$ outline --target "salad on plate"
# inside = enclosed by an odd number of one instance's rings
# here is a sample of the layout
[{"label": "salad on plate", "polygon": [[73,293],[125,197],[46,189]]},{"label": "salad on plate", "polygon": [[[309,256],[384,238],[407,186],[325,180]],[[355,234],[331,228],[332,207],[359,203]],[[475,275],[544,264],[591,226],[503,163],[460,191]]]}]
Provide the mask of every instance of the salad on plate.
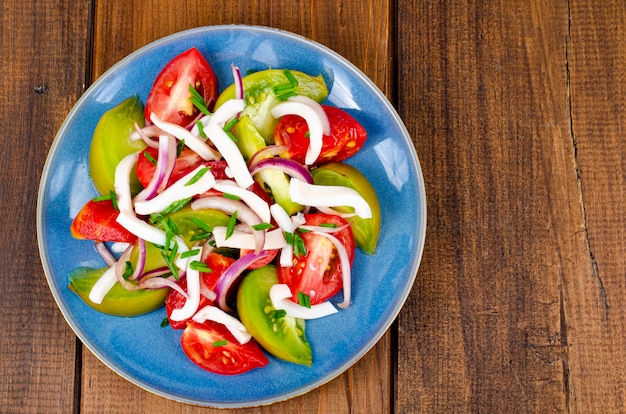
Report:
[{"label": "salad on plate", "polygon": [[194,47],[173,58],[158,74],[145,103],[132,95],[103,114],[94,131],[89,154],[90,177],[99,196],[88,201],[73,219],[70,230],[74,238],[91,240],[107,265],[100,268],[80,267],[69,273],[69,288],[94,309],[112,315],[131,317],[165,308],[164,326],[182,330],[181,349],[198,366],[218,375],[237,375],[269,364],[266,353],[294,364],[311,365],[315,359],[306,335],[306,321],[338,313],[351,306],[351,267],[357,247],[368,255],[374,255],[380,229],[380,205],[372,185],[358,169],[344,162],[360,150],[368,135],[360,123],[343,109],[323,103],[329,93],[323,77],[285,68],[272,68],[244,74],[232,64],[232,83],[219,94],[216,75],[205,57]]}]

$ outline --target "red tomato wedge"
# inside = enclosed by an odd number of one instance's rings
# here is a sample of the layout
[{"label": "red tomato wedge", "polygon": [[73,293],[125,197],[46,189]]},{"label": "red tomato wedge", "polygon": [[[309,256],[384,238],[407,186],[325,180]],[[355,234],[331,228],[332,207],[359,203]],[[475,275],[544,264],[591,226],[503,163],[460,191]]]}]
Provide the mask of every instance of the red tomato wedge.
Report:
[{"label": "red tomato wedge", "polygon": [[[309,296],[311,305],[322,303],[338,293],[343,288],[341,263],[335,247],[326,237],[309,232],[301,232],[300,235],[306,248],[306,255],[294,255],[292,267],[278,267],[278,282],[287,284],[290,288],[293,295],[292,300],[298,304],[298,292]],[[348,224],[342,217],[320,213],[313,214],[305,214],[306,224],[312,226],[329,225],[339,227]],[[349,226],[331,235],[341,241],[347,252],[351,265],[354,257],[355,242],[351,228]]]},{"label": "red tomato wedge", "polygon": [[257,343],[252,340],[242,345],[234,337],[224,325],[211,321],[207,321],[202,324],[191,322],[185,329],[182,335],[181,340],[183,351],[195,364],[212,373],[223,375],[235,375],[244,373],[253,369],[266,366],[269,362],[267,358]]},{"label": "red tomato wedge", "polygon": [[[212,271],[208,273],[201,272],[201,284],[203,284],[212,291],[215,291],[215,286],[221,274],[236,260],[229,257],[213,252],[208,255],[204,261]],[[165,303],[166,314],[170,325],[173,329],[185,329],[188,324],[192,320],[176,321],[170,319],[171,314],[174,309],[182,308],[186,300],[184,296],[177,291],[172,289],[166,298]],[[201,296],[199,309],[207,305],[213,305],[214,301],[210,300],[204,296]],[[180,280],[179,284],[186,292],[186,278]]]},{"label": "red tomato wedge", "polygon": [[155,113],[161,120],[177,124],[181,126],[186,126],[193,122],[199,114],[199,110],[191,101],[190,85],[196,90],[207,104],[209,111],[218,97],[217,82],[215,74],[211,66],[196,48],[191,48],[172,59],[157,76],[146,101],[145,112],[146,119],[150,120],[151,113]]},{"label": "red tomato wedge", "polygon": [[107,242],[121,242],[134,243],[137,237],[118,224],[116,220],[119,213],[114,207],[110,200],[95,201],[90,200],[83,206],[74,219],[71,225],[70,230],[72,236],[78,239],[83,239]]},{"label": "red tomato wedge", "polygon": [[[350,115],[342,109],[330,106],[322,105],[330,123],[330,134],[323,136],[321,151],[315,165],[319,165],[331,161],[342,161],[354,155],[364,144],[368,135],[363,126]],[[281,154],[281,157],[293,159],[303,164],[309,143],[308,134],[309,130],[306,122],[302,117],[295,115],[286,115],[280,119],[275,129],[274,138],[276,144],[288,147],[287,151]]]}]

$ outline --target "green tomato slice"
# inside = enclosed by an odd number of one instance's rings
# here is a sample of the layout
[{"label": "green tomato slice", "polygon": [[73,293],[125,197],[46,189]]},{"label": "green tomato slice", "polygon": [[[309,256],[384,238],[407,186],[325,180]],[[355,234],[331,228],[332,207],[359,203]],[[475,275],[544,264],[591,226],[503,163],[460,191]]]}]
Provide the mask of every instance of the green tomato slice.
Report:
[{"label": "green tomato slice", "polygon": [[[248,115],[268,145],[273,143],[273,135],[277,120],[271,115],[270,110],[285,98],[292,92],[298,95],[303,95],[321,103],[328,95],[328,89],[322,75],[314,77],[302,72],[293,70],[287,72],[295,78],[296,86],[290,87],[294,83],[282,69],[268,69],[250,74],[242,78],[244,93],[245,108],[242,112],[242,116]],[[216,109],[228,100],[235,98],[235,85],[231,84],[218,98],[215,107]]]},{"label": "green tomato slice", "polygon": [[[312,171],[314,183],[318,185],[333,185],[349,187],[355,190],[364,198],[371,208],[372,214],[372,218],[364,219],[356,215],[345,219],[351,224],[355,240],[355,244],[365,253],[370,255],[374,253],[380,233],[381,220],[380,205],[375,190],[367,178],[357,169],[349,164],[337,162],[331,162],[317,168]],[[349,213],[354,211],[351,207],[336,207],[337,211]]]},{"label": "green tomato slice", "polygon": [[[103,114],[95,128],[90,148],[89,159],[90,174],[96,190],[102,196],[114,191],[114,180],[116,167],[123,158],[130,154],[144,149],[147,145],[141,140],[132,140],[128,137],[135,129],[135,122],[142,128],[145,123],[143,105],[139,97],[135,95],[127,99]],[[134,174],[131,178],[131,192],[136,193],[142,189],[138,179]]]},{"label": "green tomato slice", "polygon": [[129,291],[117,282],[106,295],[100,304],[93,303],[89,298],[89,293],[96,282],[108,268],[99,268],[97,269],[81,267],[70,272],[69,277],[69,288],[74,292],[89,306],[101,312],[112,315],[129,317],[141,315],[157,309],[163,306],[166,297],[169,292],[169,288],[150,290],[143,290]]},{"label": "green tomato slice", "polygon": [[271,302],[269,295],[270,288],[278,282],[276,266],[268,265],[252,271],[245,277],[238,288],[237,297],[237,308],[241,321],[252,336],[266,351],[278,358],[290,362],[310,366],[312,362],[312,351],[305,335],[305,321],[284,315],[276,311]]}]

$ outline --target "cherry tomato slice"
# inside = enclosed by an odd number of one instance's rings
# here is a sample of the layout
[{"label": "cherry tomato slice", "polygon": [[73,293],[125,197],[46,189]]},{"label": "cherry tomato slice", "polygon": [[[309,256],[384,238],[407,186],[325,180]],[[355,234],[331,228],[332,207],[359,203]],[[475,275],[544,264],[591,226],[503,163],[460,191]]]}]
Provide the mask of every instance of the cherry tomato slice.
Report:
[{"label": "cherry tomato slice", "polygon": [[217,98],[217,83],[215,74],[211,66],[196,48],[191,48],[172,59],[158,75],[152,87],[145,106],[145,118],[150,120],[150,114],[154,113],[162,120],[184,126],[188,125],[195,120],[200,112],[190,99],[191,95],[189,88],[191,86],[203,97],[210,111]]},{"label": "cherry tomato slice", "polygon": [[235,375],[244,373],[253,369],[266,366],[269,362],[267,358],[259,346],[253,340],[242,345],[233,336],[224,325],[211,321],[207,321],[202,324],[192,322],[187,325],[181,337],[181,343],[183,351],[195,364],[212,373],[223,375]]},{"label": "cherry tomato slice", "polygon": [[[298,292],[309,296],[311,305],[324,302],[339,292],[343,288],[341,263],[335,247],[332,242],[323,236],[308,232],[298,232],[306,248],[306,253],[299,256],[294,254],[292,267],[278,267],[278,282],[287,284],[290,288],[293,295],[292,300],[298,304]],[[340,227],[348,224],[345,220],[338,216],[320,213],[305,214],[306,224],[314,226],[329,225]],[[349,226],[331,235],[340,240],[347,252],[351,263],[354,257],[355,242],[351,228]]]},{"label": "cherry tomato slice", "polygon": [[119,213],[114,207],[110,200],[95,201],[90,200],[83,206],[74,219],[71,225],[70,230],[72,236],[78,239],[83,239],[108,242],[123,242],[134,243],[137,237],[128,231],[117,222],[116,219]]},{"label": "cherry tomato slice", "polygon": [[[323,136],[321,153],[314,165],[318,165],[332,161],[341,161],[350,157],[360,150],[367,137],[366,130],[353,117],[343,110],[332,106],[322,105],[330,123],[330,134]],[[307,135],[309,131],[307,123],[302,117],[295,115],[286,115],[280,119],[275,129],[274,138],[276,144],[287,146],[288,150],[280,156],[290,158],[304,164],[306,151],[309,145],[309,139]]]}]

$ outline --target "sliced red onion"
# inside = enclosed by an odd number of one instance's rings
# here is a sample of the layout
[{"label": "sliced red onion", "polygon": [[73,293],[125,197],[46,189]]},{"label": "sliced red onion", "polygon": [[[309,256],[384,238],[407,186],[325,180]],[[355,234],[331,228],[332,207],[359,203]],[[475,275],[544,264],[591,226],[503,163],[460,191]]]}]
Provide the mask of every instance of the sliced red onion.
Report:
[{"label": "sliced red onion", "polygon": [[351,299],[351,265],[348,253],[341,241],[332,235],[327,233],[319,232],[313,232],[316,234],[325,237],[331,241],[337,250],[340,260],[342,272],[343,292],[343,302],[337,305],[343,309],[349,307]]},{"label": "sliced red onion", "polygon": [[210,122],[205,128],[205,132],[226,161],[234,179],[241,188],[248,188],[255,182],[247,167],[246,162],[236,144],[224,130],[223,126]]},{"label": "sliced red onion", "polygon": [[285,310],[288,316],[301,319],[316,319],[338,313],[338,310],[328,301],[308,307],[302,306],[294,302],[290,299],[293,295],[288,285],[284,284],[275,284],[270,289],[269,296],[274,308],[278,310]]},{"label": "sliced red onion", "polygon": [[157,192],[163,190],[167,184],[175,163],[177,150],[175,138],[164,135],[159,136],[159,150],[156,168],[152,178],[148,185],[135,198],[135,202],[153,199]]},{"label": "sliced red onion", "polygon": [[271,169],[280,170],[291,177],[299,179],[307,183],[313,184],[313,179],[309,170],[295,160],[283,158],[265,158],[250,166],[250,174],[254,175],[259,172],[266,169]]},{"label": "sliced red onion", "polygon": [[206,209],[217,209],[231,215],[237,210],[237,219],[252,229],[255,239],[255,250],[258,254],[265,244],[265,231],[261,230],[254,230],[253,226],[263,223],[262,221],[256,213],[242,201],[232,199],[221,196],[206,196],[198,199],[192,202],[191,207],[193,210]]},{"label": "sliced red onion", "polygon": [[116,262],[117,261],[113,255],[109,250],[105,244],[105,243],[99,241],[95,241],[97,242],[94,242],[94,247],[95,249],[108,266],[113,266]]},{"label": "sliced red onion", "polygon": [[89,300],[96,304],[101,304],[103,299],[109,291],[115,284],[117,282],[116,271],[115,266],[111,266],[110,268],[106,270],[93,286],[89,294]]},{"label": "sliced red onion", "polygon": [[330,133],[330,127],[327,115],[320,104],[310,98],[303,96],[295,96],[278,104],[271,109],[271,115],[278,119],[283,116],[291,114],[301,116],[306,122],[309,129],[309,145],[305,157],[305,164],[308,165],[315,163],[321,151],[322,145],[323,135]]},{"label": "sliced red onion", "polygon": [[248,332],[243,324],[236,318],[217,307],[208,305],[197,311],[192,320],[198,323],[203,323],[208,320],[214,321],[223,325],[230,331],[240,344],[244,344],[250,341],[252,337]]},{"label": "sliced red onion", "polygon": [[[200,272],[189,265],[186,270],[186,274],[187,292],[188,296],[182,308],[174,309],[170,315],[170,319],[174,321],[182,321],[191,318],[196,312],[199,306],[200,300]],[[202,254],[201,247],[198,252],[189,258],[189,262],[200,259]]]},{"label": "sliced red onion", "polygon": [[[227,228],[224,226],[216,226],[213,230],[215,245],[220,248],[225,247],[240,249],[252,250],[256,249],[256,239],[254,233],[239,230],[235,229],[230,237],[226,238]],[[283,233],[281,229],[276,229],[265,232],[265,241],[263,247],[264,250],[272,250],[281,249],[289,246],[286,242]]]},{"label": "sliced red onion", "polygon": [[267,158],[271,158],[275,156],[279,155],[287,151],[288,147],[279,145],[269,145],[264,147],[258,151],[249,159],[248,164],[251,166],[255,164],[261,160]]},{"label": "sliced red onion", "polygon": [[372,214],[370,206],[360,194],[352,188],[341,186],[315,185],[293,178],[290,182],[290,196],[293,201],[300,204],[316,207],[325,207],[348,206],[354,208],[356,214],[363,218],[371,218]]},{"label": "sliced red onion", "polygon": [[147,254],[145,240],[141,239],[138,239],[138,262],[129,280],[136,280],[142,276],[145,268]]},{"label": "sliced red onion", "polygon": [[153,148],[158,148],[158,141],[151,138],[164,134],[164,132],[159,128],[153,125],[146,126],[142,128],[135,121],[135,131],[130,134],[130,139],[136,141],[143,140],[146,145]]},{"label": "sliced red onion", "polygon": [[223,273],[218,280],[216,286],[217,302],[220,308],[227,312],[233,313],[235,311],[229,306],[229,302],[233,295],[238,285],[241,276],[244,271],[256,262],[263,259],[270,254],[267,250],[262,250],[258,253],[250,252],[242,256],[229,266]]},{"label": "sliced red onion", "polygon": [[134,245],[130,245],[122,255],[117,262],[115,266],[115,271],[117,280],[120,285],[129,291],[134,291],[139,289],[137,285],[132,283],[128,282],[123,276],[126,270],[126,263],[130,261],[131,254],[134,249]]},{"label": "sliced red onion", "polygon": [[264,223],[269,223],[271,219],[268,203],[255,193],[246,189],[239,187],[235,182],[227,180],[217,180],[213,188],[221,192],[233,195],[238,197],[250,207],[259,217]]},{"label": "sliced red onion", "polygon": [[238,99],[244,99],[244,90],[243,81],[240,69],[236,66],[233,64],[231,64],[231,67],[233,75],[235,88],[235,98]]},{"label": "sliced red onion", "polygon": [[142,289],[148,289],[153,290],[166,288],[170,288],[177,291],[186,299],[188,298],[188,294],[184,291],[176,281],[170,278],[158,277],[152,277],[154,278],[142,279],[138,286]]},{"label": "sliced red onion", "polygon": [[136,201],[134,206],[136,214],[143,215],[147,215],[162,211],[169,207],[172,203],[204,193],[213,187],[215,183],[215,179],[213,175],[210,171],[206,171],[196,182],[189,184],[190,180],[207,167],[200,165],[171,185],[155,197],[149,200]]},{"label": "sliced red onion", "polygon": [[221,159],[221,155],[203,141],[204,140],[193,134],[187,129],[178,125],[161,120],[156,114],[152,113],[150,118],[153,123],[164,131],[174,136],[180,140],[184,140],[185,145],[195,151],[199,156],[205,160],[217,160]]},{"label": "sliced red onion", "polygon": [[133,211],[130,187],[130,177],[138,158],[139,152],[135,152],[126,156],[120,161],[116,167],[114,178],[114,186],[117,199],[117,203],[120,213]]}]

